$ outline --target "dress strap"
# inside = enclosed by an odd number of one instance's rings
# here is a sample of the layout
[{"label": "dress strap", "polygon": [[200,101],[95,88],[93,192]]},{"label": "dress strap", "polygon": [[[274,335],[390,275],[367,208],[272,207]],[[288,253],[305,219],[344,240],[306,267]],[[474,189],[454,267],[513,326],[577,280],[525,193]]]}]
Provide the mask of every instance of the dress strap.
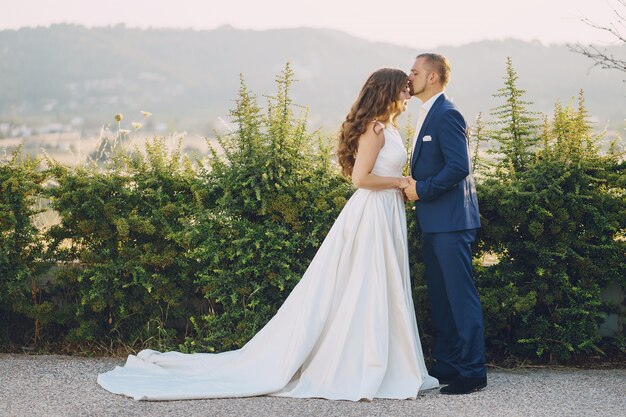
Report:
[{"label": "dress strap", "polygon": [[375,123],[375,125],[378,125],[381,129],[381,130],[377,132],[375,126],[374,128],[374,132],[378,135],[379,135],[384,132],[385,128],[386,130],[386,125],[383,123],[377,120],[372,120],[371,122]]},{"label": "dress strap", "polygon": [[382,128],[385,129],[386,127],[387,126],[383,123],[377,120],[373,120],[371,121],[377,124]]}]

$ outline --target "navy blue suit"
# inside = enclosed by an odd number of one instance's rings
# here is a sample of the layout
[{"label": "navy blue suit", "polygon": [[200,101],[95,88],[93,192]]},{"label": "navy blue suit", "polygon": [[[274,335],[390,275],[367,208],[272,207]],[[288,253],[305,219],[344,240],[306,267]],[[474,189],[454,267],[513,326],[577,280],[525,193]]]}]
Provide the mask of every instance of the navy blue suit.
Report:
[{"label": "navy blue suit", "polygon": [[486,375],[482,308],[473,278],[471,246],[475,238],[480,221],[476,191],[470,162],[465,120],[454,104],[442,94],[431,107],[418,134],[411,162],[411,173],[416,182],[416,191],[419,198],[415,205],[418,223],[422,233],[422,247],[428,291],[436,334],[433,354],[437,361],[435,368],[440,372],[446,374],[457,372],[463,377],[482,377]]}]

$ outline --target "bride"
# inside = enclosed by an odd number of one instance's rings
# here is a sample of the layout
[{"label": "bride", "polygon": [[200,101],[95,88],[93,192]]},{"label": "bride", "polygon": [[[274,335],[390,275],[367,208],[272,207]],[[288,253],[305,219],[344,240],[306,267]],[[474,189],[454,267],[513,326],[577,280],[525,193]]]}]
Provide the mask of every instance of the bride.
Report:
[{"label": "bride", "polygon": [[129,356],[124,366],[99,375],[98,383],[108,391],[142,400],[171,400],[268,395],[290,397],[316,397],[337,400],[354,400],[381,398],[401,399],[416,398],[418,391],[438,387],[438,381],[427,373],[417,328],[410,285],[405,208],[401,189],[409,181],[401,175],[406,161],[406,151],[396,125],[396,117],[406,109],[409,93],[406,74],[402,70],[383,68],[370,75],[341,127],[339,135],[338,158],[343,174],[350,176],[357,189],[341,212],[305,273],[274,317],[241,349],[217,354],[144,351]]}]

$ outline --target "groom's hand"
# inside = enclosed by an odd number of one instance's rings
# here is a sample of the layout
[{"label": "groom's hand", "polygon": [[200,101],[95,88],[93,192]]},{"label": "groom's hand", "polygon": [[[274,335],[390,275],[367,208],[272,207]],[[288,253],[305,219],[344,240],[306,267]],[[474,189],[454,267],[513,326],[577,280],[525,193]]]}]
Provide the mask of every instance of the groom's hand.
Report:
[{"label": "groom's hand", "polygon": [[409,181],[408,186],[406,186],[403,190],[404,194],[409,201],[415,201],[419,200],[419,197],[416,192],[415,188],[416,184],[416,182],[413,178],[409,177],[408,179]]}]

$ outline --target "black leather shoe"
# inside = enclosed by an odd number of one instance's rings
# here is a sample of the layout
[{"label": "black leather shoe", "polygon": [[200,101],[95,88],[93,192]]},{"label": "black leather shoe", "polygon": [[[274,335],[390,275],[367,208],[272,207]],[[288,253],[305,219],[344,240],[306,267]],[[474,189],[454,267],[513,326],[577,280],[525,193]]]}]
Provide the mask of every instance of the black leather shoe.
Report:
[{"label": "black leather shoe", "polygon": [[429,375],[439,380],[439,383],[445,385],[450,384],[456,380],[460,374],[456,373],[450,373],[448,374],[440,372],[434,369],[428,371]]},{"label": "black leather shoe", "polygon": [[487,377],[481,377],[471,378],[459,376],[458,378],[447,386],[440,389],[440,393],[450,395],[459,395],[466,394],[477,391],[487,386]]}]

